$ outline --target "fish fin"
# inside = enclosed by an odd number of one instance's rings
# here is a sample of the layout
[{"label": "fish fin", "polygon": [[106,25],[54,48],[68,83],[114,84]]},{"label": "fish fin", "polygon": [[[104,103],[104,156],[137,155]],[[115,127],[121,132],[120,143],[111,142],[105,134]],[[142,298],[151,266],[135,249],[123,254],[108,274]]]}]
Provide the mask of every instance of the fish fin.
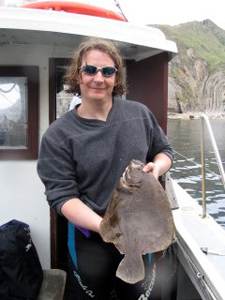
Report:
[{"label": "fish fin", "polygon": [[145,273],[144,265],[143,260],[141,255],[135,255],[137,256],[129,255],[125,255],[121,262],[120,263],[117,269],[116,274],[117,277],[128,283],[133,284],[139,281],[144,279]]}]

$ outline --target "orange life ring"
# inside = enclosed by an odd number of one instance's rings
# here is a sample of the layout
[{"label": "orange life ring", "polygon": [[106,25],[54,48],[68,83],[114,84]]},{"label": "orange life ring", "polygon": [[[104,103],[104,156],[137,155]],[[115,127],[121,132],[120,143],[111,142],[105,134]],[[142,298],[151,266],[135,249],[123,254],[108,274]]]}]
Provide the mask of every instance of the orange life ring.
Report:
[{"label": "orange life ring", "polygon": [[123,21],[127,21],[126,18],[122,15],[116,12],[110,10],[95,6],[87,4],[77,2],[67,1],[69,2],[59,1],[42,1],[38,2],[28,3],[21,6],[24,8],[47,9],[50,9],[58,11],[63,11],[73,13],[81,14],[100,17],[106,18]]}]

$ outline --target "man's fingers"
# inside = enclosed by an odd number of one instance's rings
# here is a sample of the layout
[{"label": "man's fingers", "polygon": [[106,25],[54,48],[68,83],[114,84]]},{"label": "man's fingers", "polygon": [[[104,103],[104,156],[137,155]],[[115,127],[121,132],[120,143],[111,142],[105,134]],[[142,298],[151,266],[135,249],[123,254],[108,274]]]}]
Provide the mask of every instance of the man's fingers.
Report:
[{"label": "man's fingers", "polygon": [[156,164],[152,162],[151,162],[147,164],[143,167],[143,171],[147,173],[150,173],[150,171],[157,180],[159,176],[159,170]]},{"label": "man's fingers", "polygon": [[153,164],[152,162],[147,164],[143,167],[143,171],[147,173],[150,172],[152,172],[154,168],[154,162]]}]

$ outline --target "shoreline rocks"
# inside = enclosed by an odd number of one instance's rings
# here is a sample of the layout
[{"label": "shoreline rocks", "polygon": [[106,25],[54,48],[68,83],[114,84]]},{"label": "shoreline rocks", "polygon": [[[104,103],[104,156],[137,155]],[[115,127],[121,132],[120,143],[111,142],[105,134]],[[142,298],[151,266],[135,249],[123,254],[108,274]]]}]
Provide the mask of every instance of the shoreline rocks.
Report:
[{"label": "shoreline rocks", "polygon": [[[186,120],[199,119],[202,113],[203,112],[192,112],[180,113],[168,112],[168,119],[181,119]],[[221,113],[215,112],[216,113],[208,112],[203,113],[205,114],[211,119],[225,119],[225,112]]]}]

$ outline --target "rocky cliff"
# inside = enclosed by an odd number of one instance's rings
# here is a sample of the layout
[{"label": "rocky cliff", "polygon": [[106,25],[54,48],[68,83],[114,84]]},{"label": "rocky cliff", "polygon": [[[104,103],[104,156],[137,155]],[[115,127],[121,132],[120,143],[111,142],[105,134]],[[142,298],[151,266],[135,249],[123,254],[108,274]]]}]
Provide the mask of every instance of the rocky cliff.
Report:
[{"label": "rocky cliff", "polygon": [[206,20],[202,22],[192,22],[173,26],[157,25],[169,39],[173,40],[177,43],[179,54],[171,61],[169,71],[169,111],[174,112],[203,112],[221,114],[225,114],[225,31],[220,28],[210,20]]}]

